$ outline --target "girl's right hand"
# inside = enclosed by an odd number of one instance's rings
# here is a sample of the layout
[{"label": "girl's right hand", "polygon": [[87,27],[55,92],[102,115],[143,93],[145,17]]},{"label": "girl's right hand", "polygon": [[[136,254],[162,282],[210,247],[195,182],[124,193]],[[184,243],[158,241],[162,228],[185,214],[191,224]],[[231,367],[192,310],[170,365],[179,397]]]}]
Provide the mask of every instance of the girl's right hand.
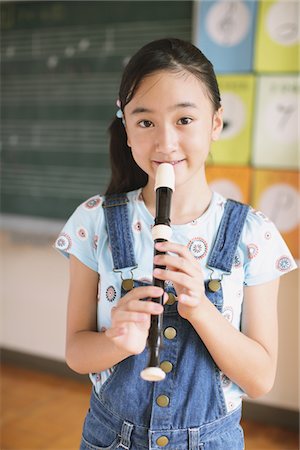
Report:
[{"label": "girl's right hand", "polygon": [[[163,306],[152,301],[142,301],[139,299],[148,298],[153,298],[158,297],[163,294],[163,289],[155,286],[141,286],[133,289],[123,296],[116,307],[112,308],[111,327],[105,331],[106,336],[112,340],[117,347],[133,355],[142,353],[145,348],[151,321],[151,315],[158,315],[163,313]],[[167,294],[165,294],[164,302],[167,300]]]}]

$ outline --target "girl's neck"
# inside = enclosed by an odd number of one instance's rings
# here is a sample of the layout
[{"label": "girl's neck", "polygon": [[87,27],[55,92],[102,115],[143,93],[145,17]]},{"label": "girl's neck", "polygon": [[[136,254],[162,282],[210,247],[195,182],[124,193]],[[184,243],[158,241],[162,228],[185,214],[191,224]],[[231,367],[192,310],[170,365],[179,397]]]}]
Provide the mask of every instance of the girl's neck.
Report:
[{"label": "girl's neck", "polygon": [[[178,225],[188,223],[202,215],[207,209],[211,201],[212,196],[212,192],[209,187],[205,178],[194,185],[192,191],[190,185],[187,183],[177,186],[172,196],[171,213],[171,224]],[[155,207],[156,199],[153,182],[149,181],[147,185],[142,189],[142,193],[145,205],[154,218],[155,216]]]}]

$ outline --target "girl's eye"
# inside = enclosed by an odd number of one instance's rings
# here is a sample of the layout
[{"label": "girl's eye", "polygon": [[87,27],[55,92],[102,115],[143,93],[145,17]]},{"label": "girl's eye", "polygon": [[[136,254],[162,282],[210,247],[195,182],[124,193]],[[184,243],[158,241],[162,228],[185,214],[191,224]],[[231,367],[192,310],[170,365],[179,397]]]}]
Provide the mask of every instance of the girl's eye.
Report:
[{"label": "girl's eye", "polygon": [[188,117],[184,117],[178,120],[178,124],[182,125],[186,125],[192,122],[192,119]]},{"label": "girl's eye", "polygon": [[152,122],[148,120],[143,120],[139,122],[138,121],[138,125],[142,127],[143,128],[148,128],[152,126],[153,126]]}]

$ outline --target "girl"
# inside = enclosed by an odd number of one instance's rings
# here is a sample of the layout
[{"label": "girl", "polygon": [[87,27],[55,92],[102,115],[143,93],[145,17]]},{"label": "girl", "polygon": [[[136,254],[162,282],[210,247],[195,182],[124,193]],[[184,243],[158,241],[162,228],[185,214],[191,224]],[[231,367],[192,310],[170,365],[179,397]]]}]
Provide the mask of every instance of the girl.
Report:
[{"label": "girl", "polygon": [[[162,39],[146,45],[133,56],[125,69],[120,87],[117,116],[110,126],[112,178],[105,196],[96,195],[79,206],[67,223],[56,242],[57,249],[70,258],[70,284],[67,323],[66,360],[71,369],[82,374],[90,373],[93,386],[90,408],[85,420],[80,449],[125,449],[136,450],[165,448],[169,450],[241,450],[244,446],[240,421],[242,396],[259,397],[270,390],[275,378],[277,347],[277,295],[280,276],[296,267],[290,252],[273,224],[261,213],[239,203],[227,200],[217,193],[211,191],[205,178],[205,163],[212,142],[218,138],[222,129],[222,110],[217,82],[212,65],[200,51],[190,43],[175,39]],[[157,167],[164,162],[174,165],[176,183],[171,209],[172,241],[156,245],[157,249],[167,254],[155,256],[155,264],[166,266],[166,270],[155,270],[155,277],[165,281],[164,307],[149,300],[162,294],[162,290],[151,285],[153,266],[153,242],[151,233],[155,212],[154,184]],[[167,374],[163,381],[154,383],[141,380],[140,371],[147,366],[148,352],[146,347],[151,315],[163,314],[163,348],[161,354],[161,367]]]}]

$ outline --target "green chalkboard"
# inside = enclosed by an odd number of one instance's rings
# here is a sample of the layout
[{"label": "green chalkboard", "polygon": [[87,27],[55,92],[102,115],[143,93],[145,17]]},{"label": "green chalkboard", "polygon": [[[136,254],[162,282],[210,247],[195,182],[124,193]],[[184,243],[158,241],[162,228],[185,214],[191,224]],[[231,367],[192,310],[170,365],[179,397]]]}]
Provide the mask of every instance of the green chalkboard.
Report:
[{"label": "green chalkboard", "polygon": [[1,123],[2,127],[1,210],[5,213],[66,219],[81,201],[95,194],[103,193],[110,178],[107,128],[116,110],[115,104],[122,70],[128,59],[139,47],[152,40],[169,36],[191,40],[192,24],[192,1],[61,1],[13,2],[1,2]]}]

